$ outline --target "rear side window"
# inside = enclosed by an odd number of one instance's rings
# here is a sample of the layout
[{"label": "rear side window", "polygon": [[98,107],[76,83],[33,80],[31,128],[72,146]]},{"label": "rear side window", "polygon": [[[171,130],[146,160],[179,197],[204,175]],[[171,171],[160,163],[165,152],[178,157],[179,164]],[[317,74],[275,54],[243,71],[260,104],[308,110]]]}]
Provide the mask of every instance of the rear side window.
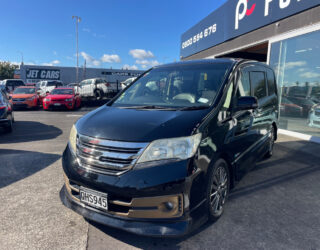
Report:
[{"label": "rear side window", "polygon": [[255,72],[250,72],[250,79],[252,87],[253,95],[258,99],[260,99],[266,97],[267,93],[266,86],[266,77],[264,72],[260,71],[253,71]]},{"label": "rear side window", "polygon": [[267,72],[268,92],[269,96],[274,94],[276,93],[276,89],[275,78],[274,74],[272,70],[268,69]]}]

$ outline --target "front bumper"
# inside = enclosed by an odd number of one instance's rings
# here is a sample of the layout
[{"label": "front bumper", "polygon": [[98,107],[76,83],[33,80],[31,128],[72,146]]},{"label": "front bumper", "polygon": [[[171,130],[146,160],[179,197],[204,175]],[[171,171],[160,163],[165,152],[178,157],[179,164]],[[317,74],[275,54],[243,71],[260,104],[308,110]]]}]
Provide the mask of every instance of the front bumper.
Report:
[{"label": "front bumper", "polygon": [[57,101],[53,102],[43,102],[43,108],[46,109],[62,109],[60,108],[67,109],[73,109],[74,105],[72,101],[68,102],[64,101]]},{"label": "front bumper", "polygon": [[[137,234],[152,236],[183,236],[202,224],[207,220],[207,214],[200,211],[204,206],[203,202],[199,204],[196,200],[202,195],[198,188],[194,187],[194,183],[197,182],[204,187],[203,180],[194,181],[200,176],[197,173],[190,176],[186,176],[186,167],[187,161],[178,162],[156,167],[148,167],[137,170],[131,170],[119,176],[113,176],[89,172],[81,168],[78,164],[76,159],[67,147],[63,155],[62,161],[65,175],[65,185],[63,189],[61,198],[63,203],[68,207],[88,219],[102,224],[117,228]],[[96,191],[108,194],[108,202],[109,208],[107,212],[95,208],[82,203],[79,199],[79,187],[87,188]],[[181,207],[170,212],[162,210],[162,205],[173,197],[181,197]],[[197,191],[196,195],[192,195],[194,188]],[[142,201],[145,206],[141,206]],[[191,200],[190,197],[196,197]]]},{"label": "front bumper", "polygon": [[37,99],[33,99],[35,100],[29,100],[22,102],[13,102],[13,105],[14,109],[23,108],[33,108],[38,106]]},{"label": "front bumper", "polygon": [[0,119],[0,126],[8,126],[10,124],[10,120],[8,119]]},{"label": "front bumper", "polygon": [[191,226],[191,219],[173,222],[155,222],[141,221],[126,219],[122,219],[118,217],[112,216],[92,207],[84,205],[84,204],[77,201],[72,198],[67,190],[66,186],[64,184],[61,194],[61,199],[64,205],[69,208],[86,218],[92,221],[115,228],[121,229],[135,234],[150,236],[160,236],[164,235],[169,236],[182,236],[188,233]]}]

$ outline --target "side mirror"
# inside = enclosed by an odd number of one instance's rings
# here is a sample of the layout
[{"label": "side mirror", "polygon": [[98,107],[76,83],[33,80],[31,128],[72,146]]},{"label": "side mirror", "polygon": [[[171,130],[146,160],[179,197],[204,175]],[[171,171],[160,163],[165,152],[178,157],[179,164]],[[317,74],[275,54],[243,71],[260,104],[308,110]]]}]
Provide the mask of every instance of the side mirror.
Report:
[{"label": "side mirror", "polygon": [[237,102],[236,111],[245,110],[250,110],[258,108],[258,102],[256,97],[250,96],[246,96],[244,97],[240,97]]},{"label": "side mirror", "polygon": [[12,100],[12,96],[10,94],[8,98],[10,100]]}]

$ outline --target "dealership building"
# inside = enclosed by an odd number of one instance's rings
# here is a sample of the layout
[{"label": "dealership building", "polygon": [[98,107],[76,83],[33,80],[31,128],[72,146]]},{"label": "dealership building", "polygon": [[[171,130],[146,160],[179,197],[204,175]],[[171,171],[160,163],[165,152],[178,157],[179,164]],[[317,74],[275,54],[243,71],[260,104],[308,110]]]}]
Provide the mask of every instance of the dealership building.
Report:
[{"label": "dealership building", "polygon": [[[21,64],[19,69],[15,73],[15,78],[20,78],[26,83],[36,83],[43,80],[58,80],[63,82],[63,84],[75,83],[77,78],[76,75],[76,67],[67,67],[49,66],[27,65]],[[106,79],[109,83],[121,82],[131,77],[136,77],[143,73],[143,71],[135,70],[115,69],[93,68],[78,68],[78,81],[80,82],[81,80],[93,78],[101,78]]]},{"label": "dealership building", "polygon": [[280,97],[280,132],[315,141],[320,143],[320,0],[228,0],[222,6],[184,33],[181,37],[181,49],[180,54],[181,60],[187,60],[209,58],[231,57],[251,59],[267,63],[275,70]]}]

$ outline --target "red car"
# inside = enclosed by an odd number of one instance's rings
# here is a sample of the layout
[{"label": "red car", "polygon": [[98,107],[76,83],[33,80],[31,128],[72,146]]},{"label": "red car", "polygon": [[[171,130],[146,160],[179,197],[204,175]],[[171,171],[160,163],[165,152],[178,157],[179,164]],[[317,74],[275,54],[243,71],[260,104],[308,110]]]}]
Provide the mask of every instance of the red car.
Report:
[{"label": "red car", "polygon": [[43,100],[43,109],[46,110],[57,108],[66,108],[70,110],[77,109],[75,108],[80,108],[81,104],[81,99],[79,95],[80,94],[75,93],[74,89],[72,88],[66,88],[68,87],[62,88],[56,88],[49,93]]}]

